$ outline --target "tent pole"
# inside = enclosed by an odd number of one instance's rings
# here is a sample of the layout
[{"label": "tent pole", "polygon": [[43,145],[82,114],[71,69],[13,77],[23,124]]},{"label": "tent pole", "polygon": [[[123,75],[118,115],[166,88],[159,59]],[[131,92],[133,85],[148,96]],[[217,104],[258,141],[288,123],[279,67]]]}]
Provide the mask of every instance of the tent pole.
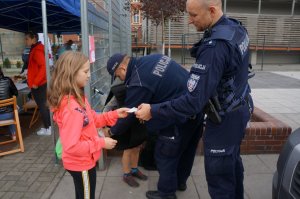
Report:
[{"label": "tent pole", "polygon": [[[44,49],[45,55],[46,67],[47,83],[49,82],[50,78],[49,61],[48,43],[48,35],[47,22],[46,5],[46,0],[42,0],[42,16],[43,26],[44,42]],[[50,85],[48,84],[47,84],[48,86]]]},{"label": "tent pole", "polygon": [[113,34],[112,19],[112,0],[108,0],[108,12],[109,12],[108,16],[109,28],[108,26],[109,34],[109,56],[110,58],[113,54]]},{"label": "tent pole", "polygon": [[[88,17],[87,4],[87,0],[80,0],[80,4],[81,22],[81,31],[82,49],[82,53],[88,57],[89,57],[89,41],[88,24]],[[88,99],[89,102],[91,102],[90,95],[90,80],[87,85],[84,89],[85,95]]]},{"label": "tent pole", "polygon": [[1,53],[2,61],[2,65],[4,62],[4,58],[3,51],[2,42],[1,33],[0,35],[0,45]]},{"label": "tent pole", "polygon": [[[45,55],[46,69],[47,87],[49,87],[50,79],[50,75],[49,60],[48,43],[48,37],[47,20],[46,2],[46,0],[42,0],[42,18],[43,26],[44,44],[44,51]],[[54,145],[54,149],[55,149],[56,139],[56,135],[55,135],[52,117],[52,112],[50,112],[50,118],[52,129],[51,127],[51,132],[53,136]],[[55,161],[56,165],[58,162],[58,160],[55,154]]]}]

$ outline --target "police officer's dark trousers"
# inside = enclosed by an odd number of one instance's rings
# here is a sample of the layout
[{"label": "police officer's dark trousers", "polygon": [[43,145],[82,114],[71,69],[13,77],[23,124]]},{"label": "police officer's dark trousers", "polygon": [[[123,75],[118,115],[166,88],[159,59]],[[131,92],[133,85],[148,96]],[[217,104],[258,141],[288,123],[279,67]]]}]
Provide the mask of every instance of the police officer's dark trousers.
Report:
[{"label": "police officer's dark trousers", "polygon": [[206,178],[208,185],[208,190],[210,195],[212,199],[243,199],[244,190],[243,185],[244,173],[243,175],[244,169],[240,155],[240,145],[235,145],[237,146],[232,146],[226,149],[227,150],[226,154],[221,155],[217,153],[213,155],[210,153],[205,151],[205,166]]},{"label": "police officer's dark trousers", "polygon": [[185,183],[190,174],[192,167],[198,143],[201,137],[202,133],[202,119],[201,121],[197,118],[189,121],[183,125],[179,126],[174,126],[164,129],[160,132],[156,143],[155,152],[155,157],[158,170],[160,175],[157,187],[161,195],[166,195],[173,194],[176,192],[178,184]]},{"label": "police officer's dark trousers", "polygon": [[[204,161],[205,165],[206,178],[208,185],[208,190],[212,199],[244,199],[244,193],[243,183],[244,175],[244,169],[241,157],[240,156],[240,145],[245,133],[246,125],[250,118],[250,113],[247,103],[239,109],[226,115],[223,120],[222,124],[213,126],[207,123],[204,141],[204,151],[205,157]],[[223,147],[216,147],[221,145],[223,142]]]},{"label": "police officer's dark trousers", "polygon": [[178,185],[183,184],[185,184],[189,176],[190,176],[195,157],[198,144],[203,132],[203,118],[201,113],[197,117],[189,119],[184,125],[180,128],[182,132],[182,140],[181,153],[180,158],[178,163],[177,176]]}]

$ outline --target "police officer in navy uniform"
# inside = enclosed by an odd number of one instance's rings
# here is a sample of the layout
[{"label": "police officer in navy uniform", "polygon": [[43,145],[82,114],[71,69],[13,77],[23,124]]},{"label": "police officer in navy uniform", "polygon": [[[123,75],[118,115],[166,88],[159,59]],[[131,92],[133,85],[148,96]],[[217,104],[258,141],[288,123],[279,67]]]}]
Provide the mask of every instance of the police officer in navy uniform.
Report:
[{"label": "police officer in navy uniform", "polygon": [[[157,186],[158,191],[148,191],[146,194],[147,198],[154,199],[172,199],[176,198],[175,193],[177,189],[184,191],[186,188],[186,182],[190,174],[193,163],[197,145],[202,134],[202,128],[203,118],[201,114],[196,114],[192,117],[183,117],[178,120],[153,120],[146,123],[148,132],[158,133],[158,137],[156,143],[154,155],[159,173],[159,178]],[[189,76],[186,70],[170,58],[164,55],[156,54],[145,56],[138,59],[120,54],[115,54],[107,61],[107,69],[111,75],[119,78],[124,81],[127,88],[126,91],[125,106],[130,108],[135,107],[142,103],[160,103],[178,97],[187,92],[186,84]],[[116,125],[111,128],[112,135],[120,134],[128,129],[131,123],[135,119],[135,115],[131,114],[127,118],[119,119]]]},{"label": "police officer in navy uniform", "polygon": [[176,99],[163,103],[151,105],[147,104],[143,104],[139,106],[139,111],[136,112],[137,117],[144,120],[163,118],[172,118],[178,120],[178,118],[191,116],[205,110],[207,116],[204,138],[204,150],[206,178],[208,185],[208,190],[212,199],[243,199],[244,195],[243,188],[244,169],[240,155],[240,145],[245,133],[245,129],[252,113],[253,107],[248,80],[249,50],[249,38],[246,29],[236,20],[228,18],[222,13],[222,4],[221,0],[187,0],[186,7],[190,21],[199,31],[205,31],[203,38],[199,42],[195,44],[191,51],[191,56],[196,58],[196,63],[192,66],[189,79],[187,85],[189,92]]}]

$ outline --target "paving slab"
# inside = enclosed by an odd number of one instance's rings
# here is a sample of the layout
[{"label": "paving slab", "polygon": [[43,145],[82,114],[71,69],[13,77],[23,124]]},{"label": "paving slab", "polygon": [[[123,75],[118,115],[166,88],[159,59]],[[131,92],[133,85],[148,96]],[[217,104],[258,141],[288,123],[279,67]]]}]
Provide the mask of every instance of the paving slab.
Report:
[{"label": "paving slab", "polygon": [[271,192],[272,194],[272,179],[273,175],[274,174],[270,173],[269,174],[263,173],[251,174],[245,176],[244,185],[245,191],[246,193],[249,197],[249,199],[271,199],[272,197]]},{"label": "paving slab", "polygon": [[266,155],[264,154],[260,154],[262,155],[257,155],[257,158],[263,162],[268,168],[269,170],[270,168],[271,173],[274,173],[276,170],[276,166],[279,155],[280,154],[270,154]]},{"label": "paving slab", "polygon": [[192,179],[195,185],[197,192],[197,193],[199,197],[197,198],[204,199],[210,199],[210,197],[208,191],[206,180],[205,176],[203,175],[194,175],[196,176],[192,176]]},{"label": "paving slab", "polygon": [[145,193],[148,189],[148,182],[144,181],[140,181],[139,180],[140,186],[136,188],[132,188],[123,182],[122,183],[122,178],[121,176],[115,177],[110,176],[112,177],[106,177],[104,181],[103,187],[101,193],[100,199],[146,199]]},{"label": "paving slab", "polygon": [[[257,155],[242,155],[243,164],[244,164],[245,175],[252,174],[261,174],[266,173],[270,174],[274,172],[266,165],[264,163]],[[272,163],[270,164],[275,164],[273,163]]]}]

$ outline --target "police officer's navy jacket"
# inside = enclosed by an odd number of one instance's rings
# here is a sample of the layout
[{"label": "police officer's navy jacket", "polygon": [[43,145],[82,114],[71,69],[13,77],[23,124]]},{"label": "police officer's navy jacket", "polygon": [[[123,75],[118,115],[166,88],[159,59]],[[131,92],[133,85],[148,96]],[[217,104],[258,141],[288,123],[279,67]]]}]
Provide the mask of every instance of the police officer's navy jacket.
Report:
[{"label": "police officer's navy jacket", "polygon": [[[127,88],[126,92],[125,107],[136,107],[143,103],[149,103],[154,104],[163,102],[180,96],[187,92],[186,83],[189,77],[188,72],[182,67],[170,58],[159,54],[153,54],[137,59],[132,57],[128,65],[125,80],[125,84]],[[128,117],[118,120],[117,124],[111,128],[112,134],[120,134],[128,129],[135,117],[135,114],[130,114]],[[174,120],[167,121],[155,120],[155,119],[146,123],[149,130],[156,131],[160,129],[168,127],[174,123]]]},{"label": "police officer's navy jacket", "polygon": [[[202,40],[194,45],[190,54],[196,58],[196,63],[192,66],[189,79],[187,85],[189,92],[178,98],[161,104],[151,105],[151,111],[153,118],[174,118],[191,116],[201,112],[211,97],[217,93],[224,112],[221,124],[216,124],[209,120],[207,120],[206,128],[204,138],[205,145],[209,147],[220,148],[239,144],[244,135],[244,130],[250,116],[249,111],[249,106],[244,103],[248,98],[250,90],[248,83],[249,48],[249,40],[247,32],[243,26],[238,21],[228,18],[223,15],[215,25],[210,30],[206,31]],[[230,111],[232,107],[227,111],[232,104],[234,108],[239,106],[238,110]]]}]

